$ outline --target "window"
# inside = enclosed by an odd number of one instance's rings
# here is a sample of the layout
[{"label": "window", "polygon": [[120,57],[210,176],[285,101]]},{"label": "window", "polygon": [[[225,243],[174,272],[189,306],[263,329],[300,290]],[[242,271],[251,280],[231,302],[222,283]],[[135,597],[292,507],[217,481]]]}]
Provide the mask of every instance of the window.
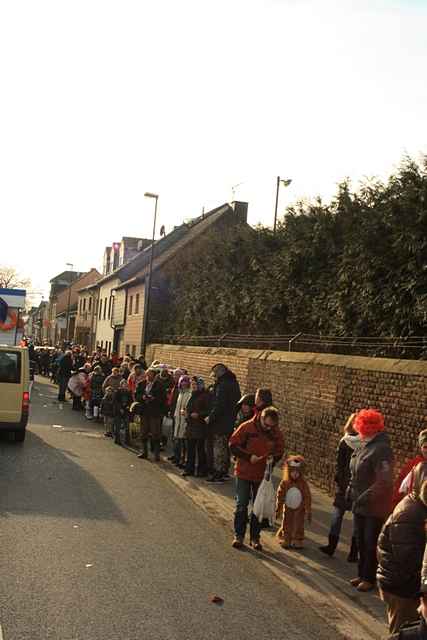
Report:
[{"label": "window", "polygon": [[90,295],[88,302],[88,311],[91,312],[92,308],[92,298]]},{"label": "window", "polygon": [[128,343],[125,347],[125,355],[131,354],[130,353],[129,348],[129,344]]},{"label": "window", "polygon": [[83,301],[83,312],[87,311],[86,310],[86,298],[84,298]]},{"label": "window", "polygon": [[129,307],[128,314],[129,316],[132,315],[133,311],[133,296],[130,296],[129,301]]},{"label": "window", "polygon": [[112,300],[113,300],[112,296],[110,296],[108,306],[108,318],[109,320],[111,316]]},{"label": "window", "polygon": [[106,297],[104,300],[104,305],[103,318],[105,321],[106,317],[107,303],[107,301],[108,300]]},{"label": "window", "polygon": [[16,384],[20,383],[21,377],[21,355],[19,352],[9,351],[0,351],[0,383],[9,383]]},{"label": "window", "polygon": [[101,341],[100,345],[101,351],[103,348],[103,341]]},{"label": "window", "polygon": [[79,304],[79,315],[83,314],[82,313],[82,299],[80,299]]},{"label": "window", "polygon": [[140,295],[138,294],[136,294],[135,299],[135,306],[134,313],[137,314],[139,313],[139,303]]},{"label": "window", "polygon": [[99,299],[99,320],[101,320],[102,314],[102,299]]},{"label": "window", "polygon": [[134,345],[132,345],[132,350],[131,354],[133,358],[134,357],[136,356],[136,346]]}]

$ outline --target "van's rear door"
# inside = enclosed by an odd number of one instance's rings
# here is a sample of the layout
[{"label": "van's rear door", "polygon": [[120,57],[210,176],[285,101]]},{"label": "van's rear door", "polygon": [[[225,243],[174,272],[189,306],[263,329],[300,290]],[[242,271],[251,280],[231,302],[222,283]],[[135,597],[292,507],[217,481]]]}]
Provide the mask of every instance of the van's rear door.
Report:
[{"label": "van's rear door", "polygon": [[20,350],[11,348],[10,350],[2,347],[0,350],[0,423],[20,423],[22,412],[23,388],[22,378],[23,376],[23,369],[22,354]]}]

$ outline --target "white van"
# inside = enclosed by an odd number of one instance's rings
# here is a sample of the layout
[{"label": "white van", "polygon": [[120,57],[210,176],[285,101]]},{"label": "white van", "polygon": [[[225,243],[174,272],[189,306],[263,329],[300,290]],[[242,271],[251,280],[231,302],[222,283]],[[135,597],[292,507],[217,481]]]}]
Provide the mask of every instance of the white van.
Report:
[{"label": "white van", "polygon": [[29,354],[27,348],[22,347],[2,345],[0,343],[0,431],[14,432],[16,442],[23,442],[25,438],[27,425],[29,416],[30,388]]}]

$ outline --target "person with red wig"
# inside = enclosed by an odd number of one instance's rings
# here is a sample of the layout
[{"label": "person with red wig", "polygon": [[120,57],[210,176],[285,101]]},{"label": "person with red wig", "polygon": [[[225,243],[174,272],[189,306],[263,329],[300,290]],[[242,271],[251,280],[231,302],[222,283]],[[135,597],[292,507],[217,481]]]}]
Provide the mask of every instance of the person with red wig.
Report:
[{"label": "person with red wig", "polygon": [[384,417],[379,411],[372,409],[363,409],[357,413],[354,422],[354,429],[359,434],[363,445],[353,453],[350,464],[351,477],[348,491],[353,507],[355,533],[359,549],[358,577],[351,580],[351,584],[359,591],[366,592],[375,588],[377,561],[376,551],[378,537],[385,521],[391,511],[393,488],[393,454],[388,434],[384,430]]}]

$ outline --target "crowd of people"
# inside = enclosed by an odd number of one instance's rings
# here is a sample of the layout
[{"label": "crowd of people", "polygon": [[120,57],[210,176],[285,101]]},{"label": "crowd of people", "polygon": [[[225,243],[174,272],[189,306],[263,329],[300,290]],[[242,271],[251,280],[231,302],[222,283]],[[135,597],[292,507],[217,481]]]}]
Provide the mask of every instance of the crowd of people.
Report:
[{"label": "crowd of people", "polygon": [[[248,524],[250,545],[258,551],[262,551],[261,532],[264,525],[248,507],[254,504],[263,479],[284,457],[285,444],[279,417],[270,389],[260,388],[242,397],[237,377],[226,365],[219,363],[212,368],[209,384],[200,376],[183,368],[173,368],[155,361],[148,368],[143,358],[109,356],[100,350],[89,355],[83,348],[76,348],[39,355],[39,371],[59,384],[58,401],[64,403],[68,389],[75,410],[84,410],[87,419],[104,420],[106,438],[113,436],[117,445],[129,440],[129,422],[135,420],[140,423],[141,459],[149,459],[150,451],[155,461],[159,461],[162,447],[168,439],[173,444],[173,453],[168,459],[180,469],[183,476],[198,476],[215,485],[231,480],[229,472],[232,462],[236,481],[233,548],[244,549]],[[358,564],[357,576],[350,582],[362,594],[377,587],[386,606],[389,629],[393,639],[427,638],[427,557],[426,549],[427,499],[427,428],[419,433],[419,453],[404,466],[394,483],[394,456],[383,415],[375,409],[363,409],[349,416],[337,450],[336,489],[328,541],[319,551],[333,557],[338,544],[344,515],[348,511],[352,512],[353,532],[348,561]],[[299,455],[287,456],[283,464],[283,477],[278,488],[276,500],[276,517],[282,520],[277,534],[278,542],[285,549],[303,549],[305,520],[311,522],[311,491],[305,473],[305,459]]]}]

